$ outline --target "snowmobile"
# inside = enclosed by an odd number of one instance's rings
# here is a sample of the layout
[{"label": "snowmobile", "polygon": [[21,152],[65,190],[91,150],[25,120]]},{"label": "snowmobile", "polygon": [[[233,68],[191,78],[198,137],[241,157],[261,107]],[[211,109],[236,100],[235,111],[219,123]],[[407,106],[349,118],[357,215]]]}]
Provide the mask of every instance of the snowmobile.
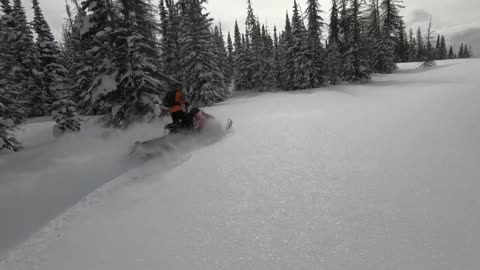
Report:
[{"label": "snowmobile", "polygon": [[208,144],[211,140],[228,132],[233,127],[233,121],[228,118],[226,125],[222,126],[214,117],[197,108],[192,108],[187,114],[186,123],[170,123],[164,126],[165,134],[166,135],[142,142],[136,142],[132,150],[130,155],[143,160],[147,160],[177,150],[187,150],[198,144]]}]

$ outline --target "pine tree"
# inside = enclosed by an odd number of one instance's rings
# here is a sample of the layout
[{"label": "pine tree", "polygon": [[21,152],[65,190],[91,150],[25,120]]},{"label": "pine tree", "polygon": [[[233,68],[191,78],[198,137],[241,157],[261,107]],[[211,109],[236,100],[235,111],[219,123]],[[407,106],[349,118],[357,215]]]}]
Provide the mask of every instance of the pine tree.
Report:
[{"label": "pine tree", "polygon": [[427,32],[426,43],[426,48],[427,62],[430,61],[434,61],[435,55],[435,54],[432,43],[433,34],[434,34],[432,27],[432,19],[430,19]]},{"label": "pine tree", "polygon": [[63,45],[61,49],[61,55],[62,53],[61,61],[67,70],[68,71],[67,76],[69,78],[72,94],[72,100],[77,104],[81,102],[82,91],[88,88],[88,84],[92,81],[91,75],[93,77],[89,63],[91,62],[91,58],[85,53],[91,45],[83,39],[81,33],[83,29],[83,23],[82,19],[86,18],[77,0],[73,0],[72,2],[75,6],[73,11],[68,3],[65,4],[66,12],[68,17],[66,22],[63,27]]},{"label": "pine tree", "polygon": [[13,65],[14,59],[11,49],[11,45],[10,44],[12,41],[14,30],[15,22],[12,16],[12,8],[10,4],[9,0],[1,0],[2,13],[0,13],[0,78],[6,82],[7,76]]},{"label": "pine tree", "polygon": [[329,31],[329,44],[333,44],[334,43],[339,44],[340,41],[339,36],[340,32],[339,21],[339,12],[338,7],[337,0],[332,0],[332,5],[330,18]]},{"label": "pine tree", "polygon": [[274,40],[273,38],[274,44],[274,54],[272,72],[272,76],[274,79],[274,87],[279,88],[281,87],[282,83],[281,71],[282,69],[282,62],[281,58],[283,55],[281,45],[282,47],[281,42],[278,35],[276,25],[274,28]]},{"label": "pine tree", "polygon": [[443,60],[448,58],[448,54],[445,40],[445,38],[442,34],[440,44],[440,52],[439,57],[442,61]]},{"label": "pine tree", "polygon": [[229,78],[229,83],[231,83],[234,79],[234,50],[233,43],[232,41],[230,32],[228,32],[227,39],[227,53],[228,51],[227,66],[226,77]]},{"label": "pine tree", "polygon": [[366,29],[368,36],[366,37],[366,41],[368,45],[369,66],[376,72],[381,72],[376,67],[378,61],[379,53],[378,47],[381,43],[382,39],[379,4],[378,0],[371,0],[369,7],[367,11],[368,12],[367,16]]},{"label": "pine tree", "polygon": [[416,48],[417,54],[417,61],[424,61],[428,58],[426,58],[426,53],[425,49],[424,40],[420,27],[418,27],[417,32],[417,39],[416,37],[417,45],[417,50]]},{"label": "pine tree", "polygon": [[246,34],[250,34],[250,36],[252,36],[258,23],[257,20],[256,16],[254,14],[253,8],[251,2],[251,0],[247,0],[247,17],[245,22],[246,30]]},{"label": "pine tree", "polygon": [[377,47],[378,55],[375,67],[375,71],[382,73],[392,73],[396,68],[395,59],[399,57],[395,53],[396,48],[400,47],[400,40],[397,39],[397,33],[403,33],[403,23],[402,18],[399,14],[399,10],[403,7],[400,0],[382,0],[380,6],[382,21],[383,21],[382,28],[382,39]]},{"label": "pine tree", "polygon": [[400,26],[398,36],[398,43],[399,41],[398,50],[397,61],[400,62],[408,62],[409,45],[406,31],[405,26],[403,20],[400,21]]},{"label": "pine tree", "polygon": [[326,78],[329,84],[336,85],[341,81],[341,55],[339,46],[340,44],[340,28],[339,9],[337,0],[332,0],[332,6],[330,19],[329,30],[329,42],[326,53],[325,66],[324,70],[326,74]]},{"label": "pine tree", "polygon": [[462,42],[459,48],[458,57],[459,58],[464,58],[464,46]]},{"label": "pine tree", "polygon": [[20,98],[24,100],[28,109],[28,116],[32,117],[39,116],[43,116],[48,114],[48,101],[51,100],[48,93],[44,90],[38,50],[34,40],[32,31],[26,17],[25,11],[20,0],[14,0],[14,3],[11,15],[15,23],[10,36],[10,44],[12,59],[15,59],[13,68],[9,76],[10,78],[9,82],[14,89],[20,94]]},{"label": "pine tree", "polygon": [[245,23],[246,27],[246,34],[249,38],[250,44],[249,50],[251,58],[251,64],[249,68],[249,72],[251,75],[251,83],[252,87],[251,90],[264,91],[268,90],[271,86],[270,78],[269,61],[265,55],[263,54],[264,50],[264,45],[262,39],[262,32],[261,27],[257,19],[254,14],[253,8],[250,0],[248,0],[247,13],[247,18]]},{"label": "pine tree", "polygon": [[234,53],[235,71],[234,75],[235,87],[236,91],[246,90],[250,89],[250,83],[251,83],[249,71],[250,59],[249,60],[248,44],[245,40],[245,36],[242,35],[241,36],[237,21],[235,24],[234,39],[234,43],[235,49]]},{"label": "pine tree", "polygon": [[281,46],[279,46],[282,50],[282,59],[281,63],[282,67],[281,73],[282,79],[282,89],[289,91],[294,89],[294,79],[293,74],[295,73],[293,52],[292,48],[293,44],[292,30],[292,26],[287,12],[286,16],[285,29],[280,42]]},{"label": "pine tree", "polygon": [[348,38],[348,33],[350,32],[351,20],[350,22],[351,16],[351,9],[349,9],[348,4],[349,4],[349,0],[339,0],[340,2],[340,10],[339,27],[340,31],[339,32],[339,36],[341,53],[344,53],[348,48],[349,47],[344,44],[347,42]]},{"label": "pine tree", "polygon": [[238,24],[237,20],[236,22],[235,20],[234,36],[234,40],[235,52],[238,52],[242,47],[242,39]]},{"label": "pine tree", "polygon": [[324,26],[323,19],[319,14],[321,12],[320,5],[317,0],[308,0],[308,6],[306,12],[307,19],[308,23],[307,35],[305,57],[311,60],[311,66],[309,82],[310,83],[309,88],[317,88],[323,85],[325,80],[325,73],[323,69],[324,63],[323,64],[324,52],[322,44],[320,39],[322,35],[322,27]]},{"label": "pine tree", "polygon": [[441,59],[440,56],[440,34],[439,36],[438,34],[437,39],[434,55],[435,60],[439,60]]},{"label": "pine tree", "polygon": [[14,151],[18,151],[22,149],[22,145],[15,137],[14,131],[15,131],[17,125],[24,122],[26,114],[24,110],[25,105],[19,98],[21,93],[18,88],[14,88],[12,77],[10,72],[14,64],[14,59],[10,45],[15,36],[14,34],[15,22],[12,14],[13,10],[8,0],[2,0],[1,2],[2,13],[0,17],[0,151],[4,149]]},{"label": "pine tree", "polygon": [[380,7],[382,11],[381,15],[383,19],[383,26],[382,30],[384,35],[390,37],[394,37],[395,33],[398,33],[401,27],[402,21],[402,17],[399,15],[400,9],[404,7],[402,4],[404,0],[382,0]]},{"label": "pine tree", "polygon": [[292,88],[286,90],[296,90],[307,89],[311,87],[310,81],[313,68],[313,63],[308,59],[307,42],[307,33],[296,1],[294,1],[293,13],[292,18],[292,29],[289,47],[287,49],[287,56],[293,64],[290,75],[293,81],[291,82],[293,83]]},{"label": "pine tree", "polygon": [[275,54],[274,42],[269,32],[268,28],[263,25],[262,26],[262,36],[263,50],[262,54],[264,57],[264,67],[266,71],[267,76],[265,79],[266,85],[266,89],[271,89],[275,87],[276,81],[275,83],[274,68],[274,52]]},{"label": "pine tree", "polygon": [[427,31],[426,42],[426,60],[422,63],[420,67],[431,67],[436,65],[435,58],[435,51],[432,44],[432,40],[434,33],[433,29],[432,28],[432,19],[430,19],[430,20]]},{"label": "pine tree", "polygon": [[375,70],[376,72],[389,74],[394,72],[397,68],[395,61],[395,42],[390,38],[383,38],[378,42],[376,47],[377,55],[375,66]]},{"label": "pine tree", "polygon": [[225,46],[225,42],[223,37],[223,33],[221,29],[221,27],[215,26],[214,29],[213,36],[213,40],[215,48],[214,49],[216,57],[216,62],[218,63],[218,67],[221,71],[223,73],[224,79],[226,85],[229,85],[231,81],[231,78],[228,73],[229,68],[228,59],[228,55],[227,50]]},{"label": "pine tree", "polygon": [[409,45],[408,58],[408,62],[412,62],[416,61],[417,57],[417,53],[416,51],[417,47],[416,40],[414,37],[413,31],[412,28],[410,28],[409,33]]},{"label": "pine tree", "polygon": [[186,87],[187,96],[192,103],[196,105],[212,105],[217,102],[224,100],[229,94],[225,79],[222,72],[218,66],[215,55],[215,48],[213,40],[213,35],[210,31],[211,21],[213,20],[208,17],[208,13],[204,13],[204,0],[188,1],[190,0],[181,0],[178,3],[182,20],[180,33],[181,59],[180,64],[183,71],[183,82]]},{"label": "pine tree", "polygon": [[76,111],[76,104],[71,101],[71,94],[70,83],[67,77],[67,70],[61,61],[60,49],[55,41],[54,37],[39,5],[38,0],[33,0],[34,16],[34,29],[37,34],[37,45],[39,53],[43,76],[43,83],[46,91],[53,100],[49,102],[55,120],[63,132],[68,131],[79,131],[80,127],[80,120]]},{"label": "pine tree", "polygon": [[182,71],[180,68],[180,57],[179,34],[179,30],[180,20],[177,8],[173,0],[164,0],[160,0],[160,20],[161,18],[160,28],[162,36],[161,43],[161,58],[163,65],[163,69],[166,74],[174,79],[174,84],[182,80]]},{"label": "pine tree", "polygon": [[345,81],[362,81],[364,82],[370,79],[370,73],[371,73],[368,61],[368,52],[365,48],[365,46],[362,42],[361,35],[362,31],[361,26],[361,0],[352,0],[350,9],[349,10],[349,16],[348,20],[350,23],[349,30],[347,33],[347,40],[346,40],[348,48],[343,54],[343,65],[342,76]]},{"label": "pine tree", "polygon": [[[114,42],[119,20],[114,12],[114,8],[109,0],[83,0],[79,12],[79,24],[76,35],[78,35],[79,40],[76,46],[78,53],[75,65],[71,68],[75,71],[75,82],[74,89],[79,100],[79,106],[83,114],[92,115],[104,115],[111,116],[113,105],[107,95],[112,95],[117,89],[117,83],[115,79],[119,71],[114,62]],[[107,126],[111,124],[109,120],[105,118]]]},{"label": "pine tree", "polygon": [[341,64],[342,58],[342,57],[340,53],[338,44],[336,42],[329,44],[329,45],[327,49],[326,68],[326,73],[328,82],[333,85],[336,85],[341,82],[342,78],[341,77],[342,68],[341,70],[342,62]]},{"label": "pine tree", "polygon": [[25,116],[24,107],[22,103],[17,100],[17,93],[10,90],[12,89],[5,87],[0,87],[0,151],[6,149],[12,151],[17,151],[22,150],[22,145],[15,137],[14,131],[16,130],[16,126],[24,122],[25,120]]},{"label": "pine tree", "polygon": [[11,70],[15,63],[15,59],[13,53],[11,44],[15,36],[13,35],[14,33],[15,22],[12,16],[12,8],[8,0],[2,0],[1,3],[2,12],[0,15],[0,87],[4,92],[7,87],[12,91],[13,83],[13,79],[11,75]]},{"label": "pine tree", "polygon": [[470,52],[468,44],[466,44],[464,45],[463,54],[463,58],[470,58]]},{"label": "pine tree", "polygon": [[242,80],[243,90],[250,90],[254,88],[252,77],[253,76],[253,72],[251,67],[254,60],[252,51],[251,47],[251,43],[248,35],[242,35],[242,42],[243,46],[242,47],[243,49],[241,55],[241,60],[240,65],[242,69],[241,68]]},{"label": "pine tree", "polygon": [[117,31],[111,34],[115,37],[113,58],[111,62],[113,67],[113,73],[109,75],[114,86],[109,88],[110,92],[104,93],[101,97],[107,104],[111,104],[111,111],[105,118],[107,126],[125,128],[137,121],[148,121],[154,118],[159,114],[160,96],[167,91],[167,85],[163,80],[167,77],[161,73],[157,43],[154,32],[158,30],[158,26],[154,18],[154,9],[150,2],[145,0],[120,0],[120,8],[121,20]]},{"label": "pine tree", "polygon": [[453,46],[450,46],[449,52],[448,55],[448,59],[453,59],[455,58],[454,49],[453,51]]}]

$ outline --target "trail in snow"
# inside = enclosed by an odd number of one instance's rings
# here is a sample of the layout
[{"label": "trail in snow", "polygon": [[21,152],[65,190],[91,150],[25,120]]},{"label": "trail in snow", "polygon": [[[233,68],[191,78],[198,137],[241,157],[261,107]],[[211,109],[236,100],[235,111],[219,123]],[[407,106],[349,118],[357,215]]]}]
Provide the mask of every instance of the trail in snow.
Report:
[{"label": "trail in snow", "polygon": [[480,82],[476,72],[480,66],[480,60],[440,62],[440,67],[426,71],[407,67],[393,75],[378,76],[368,85],[341,86],[294,93],[272,93],[234,98],[206,111],[217,116],[232,117],[235,121],[235,130],[230,136],[210,146],[193,152],[177,167],[167,171],[155,162],[142,166],[142,181],[132,181],[129,174],[120,176],[107,187],[91,195],[98,198],[96,205],[64,214],[60,227],[47,227],[45,235],[38,235],[10,253],[8,259],[0,263],[0,270],[113,269],[434,269],[475,269],[478,265],[477,255],[480,250],[479,178],[480,138],[480,94],[477,89]]},{"label": "trail in snow", "polygon": [[87,125],[81,134],[67,136],[57,140],[53,139],[52,129],[53,123],[45,119],[33,119],[30,124],[24,125],[19,139],[24,142],[26,150],[18,153],[3,153],[0,157],[0,215],[2,222],[0,222],[0,258],[7,249],[20,242],[61,213],[71,207],[86,195],[102,185],[131,169],[136,167],[137,162],[128,158],[128,154],[135,141],[163,135],[163,123],[137,126],[126,132],[121,132],[105,129],[100,129],[94,125]]}]

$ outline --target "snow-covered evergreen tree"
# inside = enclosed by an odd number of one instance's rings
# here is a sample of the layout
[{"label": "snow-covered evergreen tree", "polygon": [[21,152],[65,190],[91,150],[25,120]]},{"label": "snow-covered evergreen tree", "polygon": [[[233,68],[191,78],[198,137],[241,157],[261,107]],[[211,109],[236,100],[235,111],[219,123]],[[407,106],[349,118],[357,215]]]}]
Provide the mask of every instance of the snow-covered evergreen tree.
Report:
[{"label": "snow-covered evergreen tree", "polygon": [[84,114],[97,115],[105,115],[111,113],[113,104],[105,96],[110,94],[115,91],[117,87],[115,78],[118,74],[118,68],[113,61],[114,47],[114,32],[118,27],[118,16],[115,14],[113,4],[108,0],[83,0],[81,4],[78,23],[75,27],[75,38],[79,39],[78,44],[75,46],[78,50],[77,62],[73,67],[75,74],[75,81],[74,90],[80,100],[79,105]]},{"label": "snow-covered evergreen tree", "polygon": [[37,45],[39,53],[41,66],[43,74],[43,82],[46,90],[55,102],[51,106],[50,111],[52,112],[54,119],[60,127],[61,131],[78,131],[80,128],[80,120],[76,111],[76,106],[71,99],[71,89],[67,76],[68,72],[61,60],[60,50],[54,38],[49,26],[44,17],[41,9],[37,0],[33,0],[34,16],[34,29],[37,34]]},{"label": "snow-covered evergreen tree", "polygon": [[309,58],[311,62],[311,66],[309,82],[309,88],[317,88],[323,85],[325,80],[324,63],[323,64],[324,55],[324,51],[323,46],[321,41],[322,31],[322,27],[324,26],[323,19],[320,15],[321,11],[320,6],[318,0],[308,0],[306,13],[308,24],[306,46],[307,46],[305,54],[306,53],[305,57]]},{"label": "snow-covered evergreen tree", "polygon": [[436,60],[440,60],[440,35],[438,35],[437,38],[436,45],[434,51],[434,59]]},{"label": "snow-covered evergreen tree", "polygon": [[[115,33],[114,57],[111,63],[114,68],[110,79],[106,81],[102,77],[102,84],[110,82],[113,86],[104,87],[113,90],[109,92],[101,92],[100,97],[108,104],[112,104],[111,110],[106,119],[109,126],[124,128],[137,121],[148,121],[159,115],[160,96],[167,91],[167,87],[163,80],[166,76],[161,73],[157,43],[153,31],[158,30],[158,26],[154,18],[154,9],[150,2],[145,0],[120,0],[120,6],[121,22],[118,29]],[[91,92],[93,97],[96,92]]]},{"label": "snow-covered evergreen tree", "polygon": [[9,0],[1,0],[0,27],[0,78],[5,80],[13,64],[14,59],[12,53],[10,44],[14,36],[12,35],[14,32],[15,22],[12,16],[12,8],[10,4]]},{"label": "snow-covered evergreen tree", "polygon": [[235,49],[234,54],[235,70],[234,74],[235,88],[238,91],[251,89],[251,82],[249,70],[250,63],[249,54],[249,43],[245,40],[245,36],[241,34],[237,22],[235,23],[234,42]]},{"label": "snow-covered evergreen tree", "polygon": [[416,53],[417,51],[417,61],[425,61],[427,57],[426,54],[426,49],[425,47],[424,38],[421,30],[420,27],[418,27],[417,32],[416,42],[417,46]]},{"label": "snow-covered evergreen tree", "polygon": [[453,46],[450,46],[449,52],[448,55],[448,59],[453,59],[455,58],[455,54],[453,48]]},{"label": "snow-covered evergreen tree", "polygon": [[296,1],[294,1],[292,20],[292,28],[290,40],[290,45],[287,50],[287,57],[293,62],[293,67],[291,70],[292,88],[286,90],[298,90],[311,88],[310,80],[314,69],[313,62],[309,59],[307,39],[307,33]]},{"label": "snow-covered evergreen tree", "polygon": [[439,59],[442,60],[447,59],[448,57],[448,53],[446,44],[445,39],[445,38],[442,34],[440,42]]},{"label": "snow-covered evergreen tree", "polygon": [[401,4],[402,0],[382,0],[380,6],[380,13],[382,20],[382,39],[377,45],[377,50],[378,54],[375,66],[375,71],[382,73],[391,73],[397,69],[395,60],[399,57],[395,55],[395,49],[400,46],[400,41],[397,37],[398,32],[403,35],[403,23],[402,18],[399,14],[399,10],[403,7]]},{"label": "snow-covered evergreen tree", "polygon": [[295,87],[294,82],[294,78],[293,74],[295,73],[294,63],[294,59],[293,50],[291,49],[293,45],[292,28],[291,22],[287,12],[286,16],[285,29],[280,40],[279,49],[281,53],[281,74],[282,80],[281,85],[283,90],[293,90]]},{"label": "snow-covered evergreen tree", "polygon": [[10,71],[14,65],[15,59],[10,44],[15,41],[16,36],[14,31],[15,25],[14,17],[12,15],[13,9],[8,0],[1,0],[0,31],[0,150],[5,149],[13,151],[18,151],[22,149],[21,143],[15,139],[14,132],[17,125],[22,123],[25,119],[26,115],[24,102],[21,98],[21,90],[14,84],[13,75]]},{"label": "snow-covered evergreen tree", "polygon": [[426,42],[426,60],[422,63],[420,67],[431,67],[436,65],[435,58],[435,51],[432,44],[433,37],[434,33],[432,27],[432,19],[430,19],[427,31]]},{"label": "snow-covered evergreen tree", "polygon": [[329,42],[326,53],[325,66],[324,70],[325,70],[327,82],[330,84],[334,85],[338,84],[341,80],[341,62],[342,58],[339,47],[340,41],[340,25],[339,13],[338,0],[332,0],[332,7],[330,16],[329,31]]},{"label": "snow-covered evergreen tree", "polygon": [[274,71],[274,50],[275,52],[274,46],[274,42],[267,28],[263,25],[262,28],[262,37],[263,49],[262,53],[264,62],[264,68],[266,72],[267,76],[264,80],[265,80],[265,88],[268,90],[274,88],[276,84],[275,80]]},{"label": "snow-covered evergreen tree", "polygon": [[77,112],[77,107],[75,103],[69,99],[65,98],[66,99],[61,99],[57,101],[52,104],[51,113],[54,120],[57,124],[54,128],[54,135],[59,136],[65,133],[70,132],[76,132],[80,131],[81,125],[81,120]]},{"label": "snow-covered evergreen tree", "polygon": [[214,27],[213,38],[215,49],[215,53],[217,60],[218,66],[223,74],[225,82],[226,85],[230,85],[231,81],[231,78],[228,73],[229,73],[228,53],[226,48],[222,30],[221,27],[216,26]]},{"label": "snow-covered evergreen tree", "polygon": [[346,32],[346,49],[342,56],[343,60],[342,78],[346,81],[360,81],[365,82],[370,79],[371,72],[368,59],[368,50],[365,49],[365,45],[362,39],[362,28],[361,19],[362,17],[361,0],[352,0],[351,5],[348,11],[348,22],[350,23],[348,27],[348,32]]},{"label": "snow-covered evergreen tree", "polygon": [[408,62],[409,46],[406,30],[405,25],[403,19],[401,19],[398,31],[398,45],[396,46],[397,50],[396,61],[399,62]]},{"label": "snow-covered evergreen tree", "polygon": [[[78,104],[81,100],[82,91],[88,88],[88,85],[92,79],[85,75],[90,75],[92,70],[88,64],[92,61],[90,56],[86,55],[89,46],[88,42],[84,42],[88,39],[82,39],[81,32],[83,23],[82,21],[85,17],[78,1],[77,0],[73,0],[74,8],[72,9],[69,3],[66,3],[65,7],[67,15],[66,23],[63,26],[63,43],[61,49],[62,56],[61,61],[68,71],[67,77],[69,78],[71,87],[73,101]],[[87,72],[88,69],[91,72]]]},{"label": "snow-covered evergreen tree", "polygon": [[283,54],[282,55],[282,50],[277,30],[277,28],[275,25],[274,30],[274,35],[273,39],[274,45],[274,54],[273,59],[272,76],[274,79],[274,87],[279,88],[281,87],[282,83],[281,71],[282,69],[282,62],[281,58]]},{"label": "snow-covered evergreen tree", "polygon": [[327,49],[326,68],[326,72],[328,83],[335,85],[339,84],[342,80],[341,76],[342,70],[341,65],[342,67],[342,56],[340,52],[338,44],[334,42],[330,44],[329,45]]},{"label": "snow-covered evergreen tree", "polygon": [[377,56],[376,54],[375,71],[380,73],[384,73],[389,74],[394,72],[397,68],[395,61],[395,42],[390,38],[382,38],[377,44],[376,48]]},{"label": "snow-covered evergreen tree", "polygon": [[458,53],[458,58],[464,58],[464,44],[462,43],[461,42]]},{"label": "snow-covered evergreen tree", "polygon": [[271,89],[270,71],[271,73],[268,56],[264,54],[265,50],[264,43],[262,37],[262,30],[257,18],[254,14],[253,8],[250,0],[248,0],[247,11],[247,16],[245,24],[246,26],[246,34],[248,37],[250,42],[249,51],[251,58],[251,62],[249,68],[249,72],[251,75],[251,90],[264,91]]},{"label": "snow-covered evergreen tree", "polygon": [[225,78],[216,61],[214,40],[210,28],[212,19],[208,18],[208,13],[204,13],[204,8],[205,0],[197,0],[193,1],[185,0],[181,0],[178,2],[180,13],[182,18],[180,35],[181,57],[180,65],[183,71],[183,82],[186,87],[188,97],[193,104],[198,105],[210,105],[223,100],[229,95],[228,87],[225,83]]},{"label": "snow-covered evergreen tree", "polygon": [[366,27],[367,35],[365,38],[367,43],[367,47],[369,59],[369,64],[372,70],[378,72],[382,72],[377,67],[379,60],[379,46],[381,43],[383,38],[382,37],[381,29],[379,1],[377,0],[371,0],[367,10],[366,21]]},{"label": "snow-covered evergreen tree", "polygon": [[409,47],[408,58],[408,62],[412,62],[416,61],[417,57],[417,53],[416,49],[417,49],[416,39],[414,37],[413,30],[414,29],[410,28],[409,33]]},{"label": "snow-covered evergreen tree", "polygon": [[17,125],[22,123],[25,119],[25,115],[24,108],[23,104],[17,100],[18,93],[13,92],[11,88],[6,87],[4,88],[0,88],[0,151],[6,149],[12,151],[17,151],[22,150],[22,146],[20,142],[15,138],[14,133]]},{"label": "snow-covered evergreen tree", "polygon": [[173,0],[161,0],[160,2],[161,36],[161,58],[165,74],[172,77],[178,82],[182,80],[183,74],[180,65],[180,48],[179,41],[180,21],[181,19],[179,15],[177,6]]},{"label": "snow-covered evergreen tree", "polygon": [[471,46],[470,48],[468,44],[464,44],[463,54],[463,58],[470,58],[471,56],[471,52],[470,54]]},{"label": "snow-covered evergreen tree", "polygon": [[232,41],[230,32],[228,32],[227,37],[227,50],[228,54],[227,61],[227,69],[225,75],[228,79],[229,77],[229,83],[231,83],[234,79],[234,50],[233,43]]},{"label": "snow-covered evergreen tree", "polygon": [[12,8],[8,0],[1,0],[1,4],[0,23],[0,89],[12,88],[13,86],[13,79],[11,76],[11,71],[14,64],[15,59],[13,53],[11,45],[10,45],[13,41],[15,36],[14,33],[15,22],[12,13]]},{"label": "snow-covered evergreen tree", "polygon": [[339,39],[340,31],[339,22],[339,18],[338,1],[336,0],[332,0],[332,6],[330,16],[329,33],[329,37],[328,39],[330,44],[336,43],[338,45],[340,42],[340,37]]},{"label": "snow-covered evergreen tree", "polygon": [[351,10],[349,7],[349,0],[339,0],[339,8],[340,12],[339,23],[339,44],[342,55],[347,49],[348,51],[348,45],[344,44],[347,42],[348,38],[348,33],[350,32],[351,22]]},{"label": "snow-covered evergreen tree", "polygon": [[427,29],[426,42],[426,51],[427,61],[434,61],[435,54],[434,49],[432,43],[434,33],[432,27],[432,19],[430,19],[429,24]]},{"label": "snow-covered evergreen tree", "polygon": [[45,91],[43,83],[43,75],[40,66],[39,54],[33,36],[32,30],[26,16],[24,8],[21,0],[14,0],[13,8],[11,13],[14,23],[12,30],[9,36],[10,52],[14,60],[12,68],[9,76],[8,83],[20,94],[20,98],[26,102],[27,114],[31,117],[47,115],[51,99],[51,95]]}]

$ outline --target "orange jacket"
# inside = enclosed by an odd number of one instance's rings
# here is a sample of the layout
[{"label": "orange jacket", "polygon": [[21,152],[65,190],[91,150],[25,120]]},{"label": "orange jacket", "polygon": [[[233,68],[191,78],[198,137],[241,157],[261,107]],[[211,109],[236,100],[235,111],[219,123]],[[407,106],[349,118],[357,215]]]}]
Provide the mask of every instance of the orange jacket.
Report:
[{"label": "orange jacket", "polygon": [[175,105],[169,108],[170,112],[172,113],[183,110],[182,104],[183,105],[185,105],[187,102],[184,100],[182,91],[180,90],[176,90],[175,99]]}]

